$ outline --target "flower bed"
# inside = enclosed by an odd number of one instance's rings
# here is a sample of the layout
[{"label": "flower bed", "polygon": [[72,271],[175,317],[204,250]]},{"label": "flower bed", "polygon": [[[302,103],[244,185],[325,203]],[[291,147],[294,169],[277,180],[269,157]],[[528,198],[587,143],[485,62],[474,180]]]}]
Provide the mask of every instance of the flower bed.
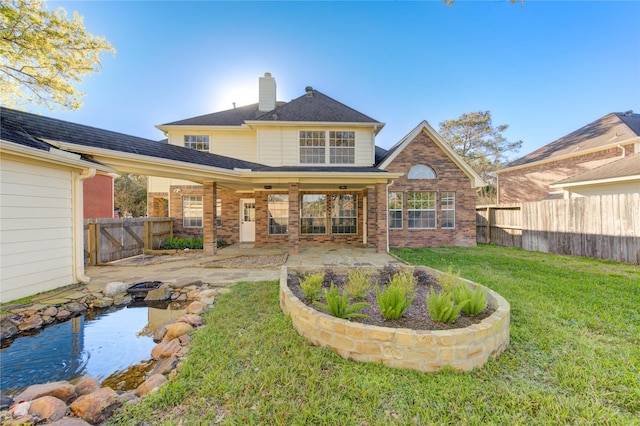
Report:
[{"label": "flower bed", "polygon": [[[496,357],[505,349],[509,341],[509,331],[510,309],[509,303],[497,293],[487,289],[488,303],[496,309],[491,315],[483,319],[479,323],[463,328],[440,330],[414,330],[407,328],[390,328],[352,322],[330,316],[304,304],[289,288],[287,283],[288,273],[287,267],[282,267],[280,281],[280,305],[283,312],[291,317],[293,325],[298,332],[316,345],[329,347],[345,358],[366,362],[381,362],[387,366],[399,368],[408,368],[427,372],[440,370],[446,366],[459,370],[468,371],[485,364],[491,356]],[[441,272],[425,268],[438,277]],[[464,280],[468,284],[475,288],[477,284]]]}]

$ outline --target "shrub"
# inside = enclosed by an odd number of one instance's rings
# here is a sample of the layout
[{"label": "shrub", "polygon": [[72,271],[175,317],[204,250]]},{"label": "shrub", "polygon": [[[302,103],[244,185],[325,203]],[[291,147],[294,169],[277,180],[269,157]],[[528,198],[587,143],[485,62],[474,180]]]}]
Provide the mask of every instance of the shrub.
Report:
[{"label": "shrub", "polygon": [[475,316],[487,307],[486,291],[483,287],[479,286],[474,290],[471,290],[469,286],[461,282],[454,290],[453,295],[454,300],[458,305],[467,300],[467,303],[463,305],[462,311],[468,315]]},{"label": "shrub", "polygon": [[344,291],[341,296],[338,289],[333,282],[328,291],[325,288],[325,295],[326,305],[319,302],[314,302],[316,306],[326,311],[334,317],[346,319],[356,317],[366,318],[369,316],[358,312],[358,311],[370,305],[364,302],[358,302],[351,305],[349,297]]},{"label": "shrub", "polygon": [[407,270],[408,271],[399,272],[393,275],[389,283],[390,286],[395,285],[405,290],[407,296],[413,296],[415,292],[416,281],[414,277],[412,272]]},{"label": "shrub", "polygon": [[352,269],[348,271],[348,279],[345,285],[344,290],[349,297],[356,299],[365,299],[367,296],[371,288],[371,279],[370,275],[365,272],[361,269]]},{"label": "shrub", "polygon": [[399,286],[397,282],[393,282],[386,288],[381,291],[376,287],[376,299],[382,315],[386,320],[394,320],[400,318],[411,304],[416,297],[411,294],[403,287]]},{"label": "shrub", "polygon": [[435,282],[433,275],[428,272],[424,269],[416,267],[414,270],[413,275],[416,281],[417,285],[427,285],[432,283]]},{"label": "shrub", "polygon": [[436,293],[432,287],[430,293],[426,298],[426,304],[429,314],[434,321],[445,323],[450,323],[455,322],[458,317],[461,310],[467,302],[465,301],[460,304],[455,304],[452,293],[446,292]]},{"label": "shrub", "polygon": [[389,264],[384,267],[380,270],[379,277],[379,281],[378,281],[380,285],[387,285],[390,281],[393,276],[401,272],[402,271],[398,268],[394,266]]},{"label": "shrub", "polygon": [[307,274],[300,283],[301,288],[305,297],[306,298],[311,301],[315,301],[319,299],[320,295],[320,290],[323,284],[323,281],[325,277],[324,273]]},{"label": "shrub", "polygon": [[449,265],[447,272],[443,275],[439,277],[438,282],[442,289],[444,293],[449,293],[453,291],[460,282],[460,271],[453,273],[453,265]]},{"label": "shrub", "polygon": [[174,237],[170,237],[159,247],[162,249],[178,249],[182,250],[185,249],[203,249],[203,237],[180,238]]},{"label": "shrub", "polygon": [[324,272],[324,283],[323,281],[324,286],[328,288],[328,286],[329,288],[331,283],[336,283],[334,284],[338,285],[342,284],[342,277],[337,274],[336,272],[329,268],[325,268],[323,274]]}]

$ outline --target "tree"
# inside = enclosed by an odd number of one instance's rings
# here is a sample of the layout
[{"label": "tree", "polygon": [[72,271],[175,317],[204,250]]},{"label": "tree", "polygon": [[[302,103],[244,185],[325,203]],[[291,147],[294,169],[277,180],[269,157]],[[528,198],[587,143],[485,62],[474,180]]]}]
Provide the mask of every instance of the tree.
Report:
[{"label": "tree", "polygon": [[134,217],[139,217],[145,214],[147,206],[147,180],[146,176],[131,174],[124,174],[117,177],[114,182],[114,205],[115,209],[120,211],[121,216],[125,216],[129,214]]},{"label": "tree", "polygon": [[495,171],[501,168],[507,160],[507,154],[519,151],[523,141],[510,142],[501,134],[507,129],[508,125],[492,126],[491,111],[479,111],[464,114],[456,119],[443,121],[439,123],[440,134],[443,138],[483,179],[489,185],[480,192],[478,201],[482,203],[495,203],[496,199],[495,194]]},{"label": "tree", "polygon": [[81,16],[75,11],[72,19],[68,19],[65,9],[60,8],[54,11],[48,11],[42,0],[3,0],[0,4],[0,99],[5,105],[18,106],[25,104],[43,105],[53,110],[56,105],[67,110],[76,109],[81,106],[80,98],[85,95],[75,88],[73,84],[82,82],[82,76],[98,72],[101,67],[100,54],[104,52],[115,53],[115,49],[102,37],[97,37],[86,31]]}]

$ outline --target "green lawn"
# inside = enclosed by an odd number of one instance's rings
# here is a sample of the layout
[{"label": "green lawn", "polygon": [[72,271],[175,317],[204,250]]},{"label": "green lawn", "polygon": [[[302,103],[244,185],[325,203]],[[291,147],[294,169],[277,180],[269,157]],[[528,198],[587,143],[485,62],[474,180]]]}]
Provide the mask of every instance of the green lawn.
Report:
[{"label": "green lawn", "polygon": [[461,275],[494,289],[511,302],[511,344],[499,358],[470,373],[447,371],[435,374],[388,369],[378,364],[363,364],[345,360],[330,351],[313,346],[297,334],[278,306],[278,282],[238,283],[232,293],[221,297],[207,316],[208,326],[195,333],[189,357],[177,377],[142,403],[122,410],[111,422],[118,424],[275,424],[300,425],[461,424],[481,425],[542,424],[640,424],[640,267],[582,258],[527,252],[515,249],[484,245],[476,248],[402,249],[393,252],[410,262],[445,270],[451,265],[461,270]]}]

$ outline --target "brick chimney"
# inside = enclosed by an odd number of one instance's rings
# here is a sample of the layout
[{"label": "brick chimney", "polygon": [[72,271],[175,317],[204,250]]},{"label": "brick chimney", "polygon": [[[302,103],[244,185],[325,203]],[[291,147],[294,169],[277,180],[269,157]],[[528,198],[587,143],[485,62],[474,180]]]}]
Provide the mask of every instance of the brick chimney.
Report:
[{"label": "brick chimney", "polygon": [[264,76],[259,78],[259,112],[266,112],[271,111],[276,108],[276,83],[274,79],[269,72],[265,72]]}]

